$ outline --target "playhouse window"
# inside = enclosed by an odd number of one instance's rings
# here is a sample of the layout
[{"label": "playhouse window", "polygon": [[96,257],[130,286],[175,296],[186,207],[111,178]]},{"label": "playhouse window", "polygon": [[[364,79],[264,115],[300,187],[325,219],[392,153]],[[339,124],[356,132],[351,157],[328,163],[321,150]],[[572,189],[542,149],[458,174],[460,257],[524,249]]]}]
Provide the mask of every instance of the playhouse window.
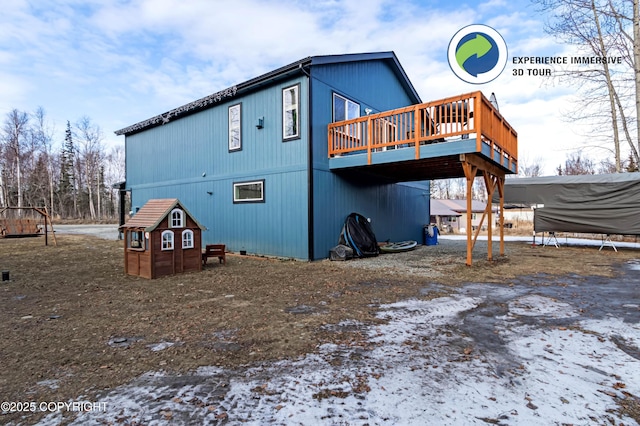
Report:
[{"label": "playhouse window", "polygon": [[162,231],[162,250],[173,250],[174,246],[174,235],[172,231]]},{"label": "playhouse window", "polygon": [[229,139],[228,144],[228,148],[230,152],[240,150],[242,149],[241,132],[241,104],[237,104],[229,107],[228,112]]},{"label": "playhouse window", "polygon": [[182,210],[178,209],[173,209],[170,215],[170,219],[169,226],[171,228],[180,228],[184,227],[184,215]]},{"label": "playhouse window", "polygon": [[247,182],[235,183],[233,184],[234,194],[234,203],[264,202],[264,179],[259,181]]},{"label": "playhouse window", "polygon": [[361,117],[360,116],[360,105],[338,94],[334,93],[333,96],[333,122],[349,120]]},{"label": "playhouse window", "polygon": [[182,234],[182,248],[184,249],[189,248],[193,248],[194,246],[194,235],[193,231],[189,230],[184,230]]},{"label": "playhouse window", "polygon": [[283,89],[283,139],[291,139],[299,137],[299,85],[294,86]]},{"label": "playhouse window", "polygon": [[127,234],[127,248],[135,250],[145,250],[145,244],[144,231],[129,231]]}]

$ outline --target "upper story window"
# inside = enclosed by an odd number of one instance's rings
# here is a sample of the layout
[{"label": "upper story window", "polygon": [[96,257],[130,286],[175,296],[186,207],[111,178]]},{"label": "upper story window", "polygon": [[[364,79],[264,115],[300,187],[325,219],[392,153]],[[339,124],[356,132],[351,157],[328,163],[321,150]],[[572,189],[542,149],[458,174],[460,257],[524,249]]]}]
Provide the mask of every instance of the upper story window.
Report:
[{"label": "upper story window", "polygon": [[300,137],[299,128],[300,121],[299,114],[299,85],[296,85],[283,89],[283,140],[298,138]]},{"label": "upper story window", "polygon": [[264,179],[259,181],[247,182],[235,183],[233,184],[234,194],[234,203],[264,202]]},{"label": "upper story window", "polygon": [[173,250],[174,246],[174,234],[171,230],[167,230],[162,232],[162,250]]},{"label": "upper story window", "polygon": [[172,210],[169,219],[169,227],[172,228],[180,228],[184,227],[184,212],[181,210],[176,208]]},{"label": "upper story window", "polygon": [[335,93],[333,95],[333,122],[349,120],[361,117],[360,116],[360,106],[361,105]]},{"label": "upper story window", "polygon": [[184,249],[189,248],[193,248],[194,246],[194,234],[192,230],[184,230],[182,233],[182,248]]},{"label": "upper story window", "polygon": [[228,147],[229,151],[237,151],[242,149],[241,128],[241,104],[235,104],[237,105],[230,106],[228,112],[228,124],[229,134]]}]

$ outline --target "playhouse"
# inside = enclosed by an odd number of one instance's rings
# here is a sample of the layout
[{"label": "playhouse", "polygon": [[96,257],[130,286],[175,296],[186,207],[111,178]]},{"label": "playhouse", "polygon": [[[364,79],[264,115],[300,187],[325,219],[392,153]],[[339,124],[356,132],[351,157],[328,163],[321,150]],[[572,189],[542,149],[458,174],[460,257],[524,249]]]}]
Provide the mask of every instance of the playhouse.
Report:
[{"label": "playhouse", "polygon": [[124,236],[125,266],[125,273],[151,279],[186,272],[202,270],[201,255],[202,232],[204,228],[187,210],[178,199],[151,199],[124,224],[120,228]]}]

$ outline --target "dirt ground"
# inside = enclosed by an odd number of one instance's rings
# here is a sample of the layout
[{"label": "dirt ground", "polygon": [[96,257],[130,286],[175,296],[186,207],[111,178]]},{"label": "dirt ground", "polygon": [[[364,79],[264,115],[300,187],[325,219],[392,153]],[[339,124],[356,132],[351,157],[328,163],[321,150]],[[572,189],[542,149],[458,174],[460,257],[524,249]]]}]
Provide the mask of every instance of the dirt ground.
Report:
[{"label": "dirt ground", "polygon": [[[302,262],[229,255],[226,266],[211,263],[201,272],[150,280],[123,275],[123,243],[78,235],[57,235],[57,246],[44,246],[44,238],[0,239],[0,269],[10,273],[10,281],[0,282],[0,361],[0,401],[70,401],[81,395],[89,399],[149,371],[188,372],[202,366],[234,367],[262,361],[290,358],[313,352],[323,343],[359,339],[358,333],[330,333],[325,326],[347,320],[369,323],[381,321],[375,314],[378,305],[412,298],[427,299],[439,297],[465,282],[510,284],[517,277],[538,274],[611,275],[616,264],[638,257],[638,250],[600,251],[593,247],[535,247],[522,243],[507,243],[507,255],[500,258],[494,245],[494,262],[486,261],[486,242],[475,249],[473,267],[464,266],[464,244],[447,240],[434,247],[423,247],[412,252],[346,262]],[[0,423],[24,420],[23,413],[0,413]],[[426,294],[421,290],[433,283],[440,283],[439,290]],[[36,422],[42,413],[26,417],[27,423]],[[638,416],[638,406],[625,408],[633,415]],[[322,315],[299,315],[318,312]]]}]

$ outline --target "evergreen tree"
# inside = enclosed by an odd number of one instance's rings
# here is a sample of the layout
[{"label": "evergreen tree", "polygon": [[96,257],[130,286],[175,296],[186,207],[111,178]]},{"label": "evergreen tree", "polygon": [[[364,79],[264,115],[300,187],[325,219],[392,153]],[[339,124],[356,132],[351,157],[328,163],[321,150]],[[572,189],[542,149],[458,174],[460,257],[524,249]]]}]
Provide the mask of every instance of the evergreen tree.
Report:
[{"label": "evergreen tree", "polygon": [[65,131],[65,140],[60,157],[60,177],[58,191],[60,203],[60,208],[63,215],[76,215],[77,211],[77,195],[75,185],[75,150],[71,128],[69,120],[67,123],[67,127]]},{"label": "evergreen tree", "polygon": [[626,166],[626,171],[629,172],[636,172],[640,171],[638,165],[635,161],[633,154],[629,154],[629,157],[628,162]]}]

